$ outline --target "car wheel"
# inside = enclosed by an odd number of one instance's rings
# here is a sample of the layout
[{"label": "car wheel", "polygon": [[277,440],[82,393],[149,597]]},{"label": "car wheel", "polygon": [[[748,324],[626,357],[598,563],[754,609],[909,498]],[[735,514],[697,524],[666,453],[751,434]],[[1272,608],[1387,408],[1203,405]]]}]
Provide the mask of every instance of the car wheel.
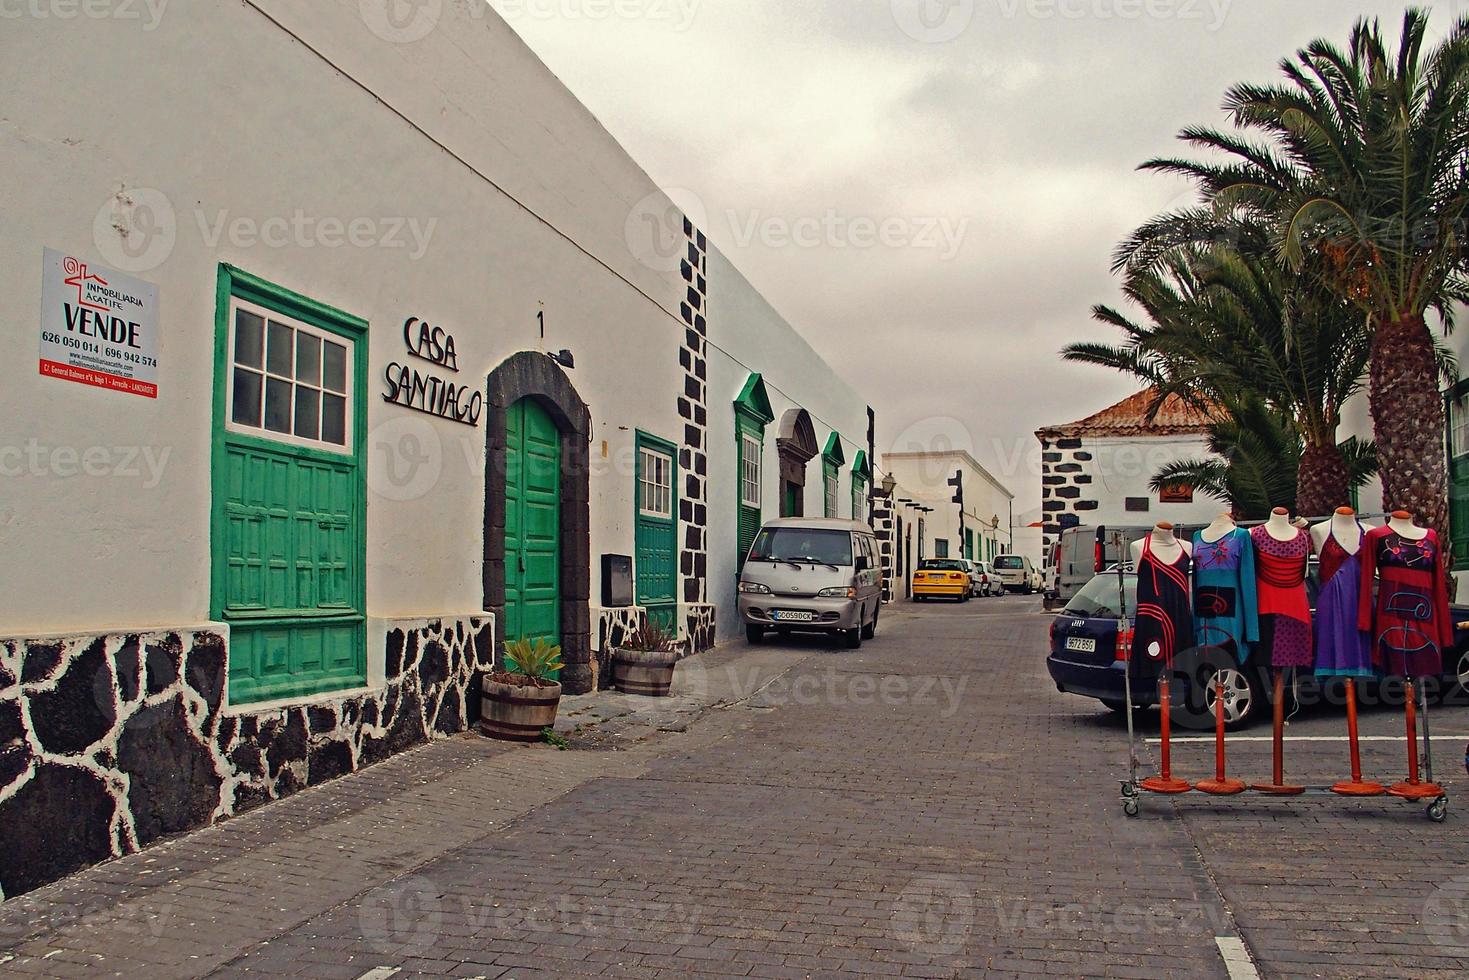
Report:
[{"label": "car wheel", "polygon": [[1469,703],[1469,645],[1449,654],[1445,659],[1443,677],[1436,686],[1439,703],[1458,705]]},{"label": "car wheel", "polygon": [[[1268,707],[1265,689],[1258,672],[1251,666],[1241,666],[1228,652],[1215,648],[1205,648],[1185,652],[1176,659],[1174,670],[1176,695],[1170,719],[1181,728],[1198,731],[1209,731],[1215,728],[1216,677],[1223,680],[1226,731],[1234,731],[1247,727]],[[1182,698],[1177,697],[1178,686],[1183,687]]]},{"label": "car wheel", "polygon": [[765,635],[765,631],[762,627],[747,623],[746,630],[747,643],[754,645],[763,643]]},{"label": "car wheel", "polygon": [[862,646],[863,638],[863,631],[861,627],[850,629],[845,631],[845,644],[848,649],[857,649]]},{"label": "car wheel", "polygon": [[862,628],[862,638],[866,640],[871,640],[875,638],[879,614],[880,614],[880,603],[874,610],[871,622]]}]

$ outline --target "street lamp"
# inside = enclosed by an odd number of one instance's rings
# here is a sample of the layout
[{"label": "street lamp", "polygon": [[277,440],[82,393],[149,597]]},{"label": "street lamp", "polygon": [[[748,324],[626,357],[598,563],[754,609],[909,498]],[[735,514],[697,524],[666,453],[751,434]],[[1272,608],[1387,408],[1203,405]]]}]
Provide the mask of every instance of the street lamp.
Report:
[{"label": "street lamp", "polygon": [[894,493],[897,484],[896,480],[891,473],[886,474],[881,482],[882,491],[884,496],[891,499]]}]

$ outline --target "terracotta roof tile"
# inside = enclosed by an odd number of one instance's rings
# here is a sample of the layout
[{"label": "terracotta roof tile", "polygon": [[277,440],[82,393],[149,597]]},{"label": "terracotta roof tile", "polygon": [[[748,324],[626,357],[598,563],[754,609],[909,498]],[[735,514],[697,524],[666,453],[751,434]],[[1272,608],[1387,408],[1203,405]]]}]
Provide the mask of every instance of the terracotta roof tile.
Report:
[{"label": "terracotta roof tile", "polygon": [[1168,396],[1151,422],[1147,419],[1148,409],[1154,397],[1154,393],[1145,389],[1089,417],[1067,424],[1038,430],[1037,435],[1043,438],[1092,436],[1097,437],[1162,436],[1206,433],[1210,424],[1210,415],[1193,407],[1177,396]]}]

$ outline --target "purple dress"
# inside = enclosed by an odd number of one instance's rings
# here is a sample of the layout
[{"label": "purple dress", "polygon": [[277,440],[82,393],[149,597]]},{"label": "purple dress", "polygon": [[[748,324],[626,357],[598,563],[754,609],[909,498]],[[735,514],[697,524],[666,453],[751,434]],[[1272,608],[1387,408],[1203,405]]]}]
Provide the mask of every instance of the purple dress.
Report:
[{"label": "purple dress", "polygon": [[1362,574],[1359,547],[1358,554],[1349,554],[1337,540],[1333,531],[1322,547],[1320,558],[1321,587],[1317,602],[1315,630],[1315,673],[1323,676],[1374,677],[1370,637],[1359,629],[1358,619]]}]

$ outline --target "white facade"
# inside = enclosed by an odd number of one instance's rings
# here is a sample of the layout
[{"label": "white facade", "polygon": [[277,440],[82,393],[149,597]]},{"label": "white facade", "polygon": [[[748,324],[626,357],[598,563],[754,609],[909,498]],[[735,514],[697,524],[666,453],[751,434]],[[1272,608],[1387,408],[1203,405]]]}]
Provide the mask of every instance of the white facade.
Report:
[{"label": "white facade", "polygon": [[[634,435],[638,428],[681,446],[685,283],[668,227],[642,253],[638,218],[669,210],[645,174],[494,14],[446,7],[443,24],[414,43],[390,43],[375,35],[353,3],[254,2],[176,6],[148,33],[110,22],[26,19],[7,34],[4,63],[7,175],[27,193],[7,217],[0,243],[12,322],[0,338],[10,376],[0,395],[7,469],[2,538],[7,555],[35,556],[4,571],[8,631],[107,629],[204,622],[210,617],[210,458],[216,270],[223,262],[368,321],[368,609],[375,618],[459,614],[483,609],[479,530],[484,520],[486,431],[410,412],[381,398],[383,366],[405,360],[402,324],[416,316],[455,335],[460,382],[475,390],[514,351],[571,349],[577,359],[569,377],[592,411],[591,553],[632,553]],[[849,460],[866,447],[866,406],[721,255],[710,249],[708,378],[711,602],[733,588],[733,473],[731,402],[752,370],[764,372],[777,411],[801,404],[826,433],[840,430]],[[39,377],[35,367],[42,248],[49,246],[107,269],[129,264],[161,294],[160,393],[154,401]],[[136,458],[140,475],[89,475],[67,462],[95,447]],[[64,62],[78,71],[66,85],[37,85]],[[813,463],[808,507],[820,506],[819,463]],[[166,91],[168,112],[122,110],[157,105]],[[126,590],[94,587],[123,578]],[[601,592],[594,562],[590,592]]]},{"label": "white facade", "polygon": [[[921,522],[922,540],[921,557],[969,557],[983,561],[1014,550],[1013,493],[965,451],[889,453],[882,456],[882,468],[898,481],[896,512],[912,531],[915,551],[919,546],[918,530]],[[963,472],[964,507],[953,503],[955,490],[948,481]],[[905,499],[918,506],[904,506]],[[972,542],[970,551],[966,551],[966,541]]]}]

